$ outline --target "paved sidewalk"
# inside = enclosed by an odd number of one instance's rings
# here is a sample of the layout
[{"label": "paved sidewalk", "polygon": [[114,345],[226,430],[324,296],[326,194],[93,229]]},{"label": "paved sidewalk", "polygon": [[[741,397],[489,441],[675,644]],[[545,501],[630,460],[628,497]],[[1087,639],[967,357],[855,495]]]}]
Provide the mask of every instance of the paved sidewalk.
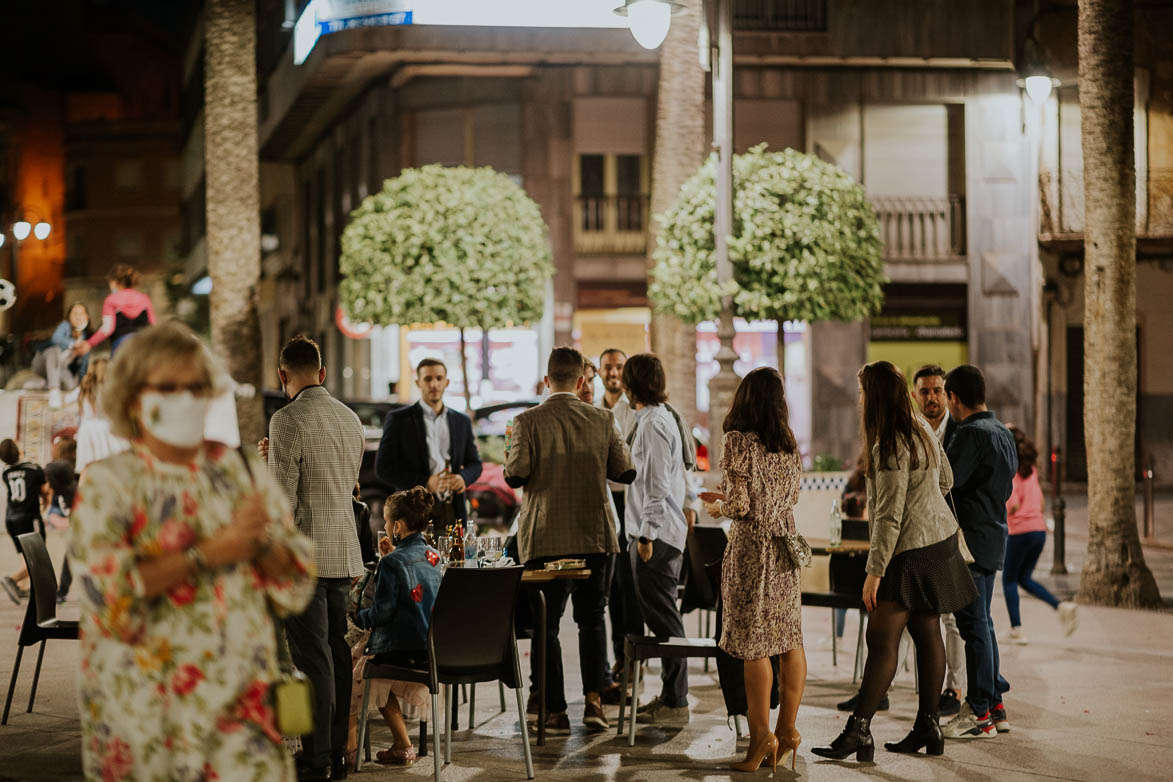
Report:
[{"label": "paved sidewalk", "polygon": [[[1003,671],[1014,687],[1005,700],[1013,730],[992,740],[949,741],[944,758],[895,756],[880,750],[873,766],[821,761],[809,749],[832,740],[845,718],[833,705],[853,693],[850,653],[842,655],[836,669],[826,644],[831,612],[808,608],[803,615],[810,674],[798,726],[804,738],[796,773],[802,779],[969,780],[1166,780],[1173,758],[1173,613],[1081,607],[1081,626],[1072,638],[1064,638],[1054,613],[1042,603],[1025,596],[1022,611],[1029,646],[1002,646]],[[546,747],[533,749],[538,779],[587,781],[712,780],[753,778],[724,771],[726,761],[746,751],[728,726],[715,674],[705,674],[697,662],[690,668],[692,723],[684,730],[641,729],[633,749],[611,732],[588,735],[581,725],[582,697],[571,701],[572,736],[549,739]],[[58,642],[48,645],[34,714],[25,713],[36,650],[26,652],[8,726],[0,727],[0,780],[72,780],[81,777],[75,681],[77,644]],[[525,779],[512,697],[505,715],[499,714],[495,687],[481,685],[475,729],[454,734],[452,764],[444,768],[445,781]],[[899,739],[909,728],[916,709],[911,672],[901,670],[892,693],[892,711],[878,714],[872,730],[878,742]],[[22,610],[0,595],[0,686],[7,688]],[[372,780],[431,777],[430,757],[407,771],[370,765],[353,779]],[[579,692],[574,624],[567,618],[562,627],[569,693]],[[1068,561],[1075,567],[1082,556],[1080,513],[1074,500],[1069,518]],[[1171,551],[1146,551],[1167,595],[1173,593]],[[1009,627],[1000,593],[994,604],[995,625],[1003,638]],[[11,570],[13,551],[0,551],[0,572]],[[374,733],[375,747],[387,746],[389,735],[380,725]],[[49,539],[55,562],[59,561],[60,538]],[[854,638],[857,619],[849,616],[846,637]],[[69,602],[62,615],[76,615],[76,603]],[[1162,501],[1166,520],[1172,503],[1167,495]],[[523,645],[523,669],[528,670],[528,645]],[[696,629],[696,615],[688,616],[685,627]],[[778,770],[778,779],[796,778],[788,771]],[[466,729],[467,705],[460,716]]]}]

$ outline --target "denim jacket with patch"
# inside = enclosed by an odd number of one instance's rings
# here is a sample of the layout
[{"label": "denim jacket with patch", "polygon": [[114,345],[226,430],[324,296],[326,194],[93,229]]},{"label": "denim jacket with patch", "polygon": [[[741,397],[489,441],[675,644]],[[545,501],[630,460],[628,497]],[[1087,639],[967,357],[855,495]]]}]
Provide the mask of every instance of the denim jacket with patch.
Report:
[{"label": "denim jacket with patch", "polygon": [[374,595],[370,607],[357,611],[355,625],[372,631],[367,650],[370,655],[396,651],[414,651],[426,648],[431,615],[441,579],[439,554],[427,544],[422,534],[415,533],[402,540],[393,552],[380,560],[375,575]]}]

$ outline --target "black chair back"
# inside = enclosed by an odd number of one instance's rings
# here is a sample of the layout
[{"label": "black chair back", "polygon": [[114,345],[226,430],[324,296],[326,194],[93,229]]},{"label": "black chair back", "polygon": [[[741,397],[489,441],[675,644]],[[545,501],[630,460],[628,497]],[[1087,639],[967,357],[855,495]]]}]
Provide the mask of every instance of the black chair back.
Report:
[{"label": "black chair back", "polygon": [[706,555],[711,553],[696,540],[696,528],[689,532],[685,549],[685,559],[682,571],[686,574],[684,595],[681,608],[682,613],[687,613],[695,609],[715,610],[719,591],[719,582],[712,581],[708,576],[707,567],[710,563],[706,559]]},{"label": "black chair back", "polygon": [[513,653],[515,647],[514,617],[523,571],[523,567],[491,568],[451,568],[445,572],[434,606],[429,632],[429,637],[438,675],[442,682],[496,670],[507,686],[515,689],[518,685]]},{"label": "black chair back", "polygon": [[18,536],[30,579],[30,604],[35,603],[36,609],[36,625],[42,628],[52,627],[57,624],[56,609],[57,579],[43,538],[36,531]]}]

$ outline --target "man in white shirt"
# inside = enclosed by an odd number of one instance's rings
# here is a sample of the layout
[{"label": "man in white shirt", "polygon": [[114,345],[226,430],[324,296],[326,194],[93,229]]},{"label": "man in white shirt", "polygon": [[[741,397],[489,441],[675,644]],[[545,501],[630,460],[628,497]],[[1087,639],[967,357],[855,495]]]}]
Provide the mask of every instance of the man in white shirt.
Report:
[{"label": "man in white shirt", "polygon": [[[632,356],[625,364],[621,381],[635,410],[631,442],[632,460],[636,468],[636,478],[627,491],[626,520],[630,541],[628,551],[642,616],[651,633],[658,637],[684,637],[685,632],[676,597],[688,528],[684,510],[686,490],[680,431],[675,419],[665,406],[667,400],[665,372],[657,356],[645,353]],[[666,658],[662,662],[662,693],[637,711],[637,722],[661,725],[683,725],[689,722],[687,660]]]},{"label": "man in white shirt", "polygon": [[[939,365],[927,364],[918,369],[913,378],[916,402],[921,413],[933,428],[939,442],[944,446],[955,427],[946,405],[945,379],[946,373]],[[948,716],[958,713],[965,689],[966,673],[965,648],[953,614],[945,614],[941,616],[945,632],[947,672],[946,688],[941,697],[940,708],[941,715]]]},{"label": "man in white shirt", "polygon": [[[624,639],[627,634],[642,635],[644,626],[626,549],[628,539],[625,524],[625,485],[611,482],[610,489],[619,524],[617,534],[622,550],[616,560],[610,590],[608,609],[611,622],[613,662],[612,679],[617,683],[621,680],[624,654]],[[635,413],[622,387],[622,373],[627,357],[625,352],[615,347],[604,351],[600,357],[598,373],[603,382],[604,394],[594,400],[595,406],[611,411],[620,434],[625,440],[632,427]],[[617,704],[621,696],[616,686],[604,694],[604,702]]]}]

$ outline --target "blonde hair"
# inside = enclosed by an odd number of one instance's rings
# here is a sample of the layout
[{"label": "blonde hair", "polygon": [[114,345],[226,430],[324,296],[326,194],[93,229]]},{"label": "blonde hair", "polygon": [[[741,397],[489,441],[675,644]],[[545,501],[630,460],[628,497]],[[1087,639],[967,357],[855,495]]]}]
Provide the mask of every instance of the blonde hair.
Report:
[{"label": "blonde hair", "polygon": [[107,375],[100,389],[100,400],[103,413],[110,422],[112,434],[129,439],[139,436],[139,427],[133,416],[133,407],[144,387],[148,374],[161,363],[179,360],[193,363],[206,377],[214,395],[219,395],[228,389],[227,377],[209,351],[190,329],[177,321],[168,321],[137,332],[121,346],[109,367]]},{"label": "blonde hair", "polygon": [[100,385],[103,381],[109,364],[109,359],[99,358],[90,362],[86,373],[83,377],[80,384],[78,401],[80,414],[84,415],[84,405],[87,400],[96,411],[97,410]]}]

